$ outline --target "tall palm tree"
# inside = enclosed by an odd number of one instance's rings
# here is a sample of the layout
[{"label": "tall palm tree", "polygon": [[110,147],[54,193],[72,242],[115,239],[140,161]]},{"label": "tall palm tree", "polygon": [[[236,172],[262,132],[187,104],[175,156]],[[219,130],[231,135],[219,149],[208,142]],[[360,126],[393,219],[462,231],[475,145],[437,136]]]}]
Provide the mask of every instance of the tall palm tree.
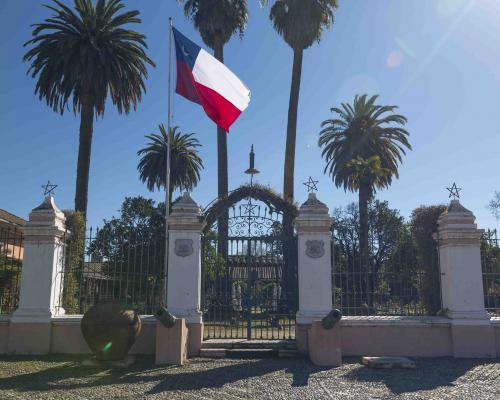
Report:
[{"label": "tall palm tree", "polygon": [[80,113],[80,126],[75,201],[75,209],[86,214],[87,208],[89,174],[94,116],[103,116],[105,109],[105,104],[108,94],[120,113],[129,113],[131,106],[134,110],[146,89],[144,81],[148,76],[146,64],[155,65],[145,52],[146,45],[145,36],[133,30],[127,29],[123,25],[140,23],[139,11],[135,10],[118,13],[124,6],[121,0],[98,0],[94,6],[92,0],[74,0],[74,10],[58,0],[53,0],[53,4],[45,6],[55,14],[43,22],[33,25],[32,39],[23,45],[34,45],[23,57],[23,61],[31,63],[27,73],[37,79],[35,93],[55,111],[63,114],[69,107],[68,103],[72,103],[73,113]]},{"label": "tall palm tree", "polygon": [[[184,10],[185,16],[192,20],[195,27],[199,32],[204,43],[214,50],[214,57],[221,62],[224,62],[223,52],[224,46],[237,31],[242,38],[245,30],[248,18],[247,0],[177,0],[184,5]],[[228,172],[227,149],[227,134],[222,128],[217,127],[218,182],[218,198],[226,197],[228,193]],[[228,215],[226,211],[219,219],[218,224],[218,235],[223,238],[227,237],[228,223]],[[226,245],[223,239],[219,244],[221,253],[226,254]]]},{"label": "tall palm tree", "polygon": [[[297,120],[302,65],[303,51],[309,47],[315,42],[319,42],[324,29],[332,27],[334,19],[334,12],[338,5],[338,0],[275,0],[270,10],[270,18],[276,31],[280,34],[293,51],[293,64],[288,113],[284,171],[284,186],[283,191],[284,197],[292,201],[294,197],[294,174]],[[269,0],[260,0],[262,5],[266,4]]]},{"label": "tall palm tree", "polygon": [[[170,132],[171,150],[170,190],[169,195],[171,200],[172,194],[175,189],[181,189],[190,190],[197,185],[200,179],[200,172],[203,168],[203,164],[198,152],[198,149],[201,145],[193,133],[187,134],[181,133],[178,127],[173,127]],[[159,124],[159,129],[160,133],[151,134],[145,136],[149,141],[148,145],[136,153],[141,157],[137,168],[140,174],[140,180],[147,185],[148,190],[154,191],[155,187],[159,190],[162,186],[164,189],[166,185],[165,178],[166,178],[167,150],[168,143],[167,132],[163,124]]]},{"label": "tall palm tree", "polygon": [[373,96],[369,98],[365,95],[360,96],[356,95],[352,104],[342,103],[340,108],[335,107],[330,110],[336,114],[336,118],[323,121],[318,145],[322,148],[322,155],[326,162],[325,170],[331,177],[336,187],[342,187],[346,190],[353,191],[358,191],[359,199],[360,223],[359,245],[363,264],[367,266],[368,248],[368,203],[377,189],[382,189],[387,187],[391,184],[393,176],[399,178],[398,165],[402,160],[402,155],[406,154],[404,149],[411,149],[408,139],[409,134],[403,127],[407,121],[406,117],[394,113],[398,106],[382,106],[374,104],[379,96]]}]

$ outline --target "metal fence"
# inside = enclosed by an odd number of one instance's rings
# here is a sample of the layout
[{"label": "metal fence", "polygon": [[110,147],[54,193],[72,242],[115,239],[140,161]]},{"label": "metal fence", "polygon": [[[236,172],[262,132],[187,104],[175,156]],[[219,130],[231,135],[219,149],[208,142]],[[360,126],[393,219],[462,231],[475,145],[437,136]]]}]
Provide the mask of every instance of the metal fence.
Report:
[{"label": "metal fence", "polygon": [[152,232],[128,231],[104,231],[90,229],[84,238],[69,234],[65,237],[64,268],[60,303],[65,310],[67,314],[83,314],[93,305],[98,302],[114,300],[123,302],[144,315],[153,314],[164,303],[164,265],[165,243],[164,236],[155,236]]},{"label": "metal fence", "polygon": [[427,315],[435,315],[441,308],[439,265],[438,258],[437,244],[431,239],[425,250],[418,247],[409,232],[403,232],[397,242],[386,248],[372,241],[370,245],[369,255],[363,259],[360,255],[356,241],[345,242],[334,235],[331,242],[332,250],[332,264],[333,306],[341,310],[344,315],[414,316]]},{"label": "metal fence", "polygon": [[19,288],[21,276],[21,271],[23,255],[23,234],[20,228],[0,228],[0,314],[10,314],[17,308],[19,299]]},{"label": "metal fence", "polygon": [[482,266],[483,284],[485,308],[489,312],[494,316],[500,317],[500,242],[498,238],[496,230],[488,230],[482,235],[481,248],[481,256]]}]

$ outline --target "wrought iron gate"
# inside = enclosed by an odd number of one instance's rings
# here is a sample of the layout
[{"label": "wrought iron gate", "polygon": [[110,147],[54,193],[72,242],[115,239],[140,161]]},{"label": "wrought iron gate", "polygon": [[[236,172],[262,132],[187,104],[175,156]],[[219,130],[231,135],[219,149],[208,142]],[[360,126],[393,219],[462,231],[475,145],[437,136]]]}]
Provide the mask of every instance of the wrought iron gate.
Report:
[{"label": "wrought iron gate", "polygon": [[[295,339],[295,315],[298,303],[297,298],[296,237],[284,237],[282,226],[282,214],[263,204],[256,204],[249,197],[244,204],[229,209],[228,238],[217,237],[217,229],[214,225],[202,240],[202,253],[203,278],[202,287],[202,307],[204,315],[204,338],[281,339]],[[227,246],[220,246],[226,242]]]}]

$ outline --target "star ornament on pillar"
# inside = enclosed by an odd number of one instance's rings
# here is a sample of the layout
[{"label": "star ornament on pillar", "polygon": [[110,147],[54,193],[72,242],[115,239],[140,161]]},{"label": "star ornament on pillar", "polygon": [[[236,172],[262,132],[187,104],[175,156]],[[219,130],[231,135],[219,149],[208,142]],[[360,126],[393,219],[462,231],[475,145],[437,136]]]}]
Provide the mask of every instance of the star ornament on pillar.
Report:
[{"label": "star ornament on pillar", "polygon": [[58,186],[59,185],[51,184],[49,179],[47,183],[48,184],[40,186],[44,189],[44,196],[49,196],[53,195],[55,190]]},{"label": "star ornament on pillar", "polygon": [[308,180],[308,181],[303,183],[307,188],[308,193],[315,192],[313,191],[318,191],[317,185],[319,181],[317,180],[313,180],[310,176]]},{"label": "star ornament on pillar", "polygon": [[453,198],[453,200],[458,200],[460,197],[459,193],[462,189],[463,188],[458,188],[455,182],[454,182],[452,186],[450,188],[446,188],[449,192],[449,198]]}]

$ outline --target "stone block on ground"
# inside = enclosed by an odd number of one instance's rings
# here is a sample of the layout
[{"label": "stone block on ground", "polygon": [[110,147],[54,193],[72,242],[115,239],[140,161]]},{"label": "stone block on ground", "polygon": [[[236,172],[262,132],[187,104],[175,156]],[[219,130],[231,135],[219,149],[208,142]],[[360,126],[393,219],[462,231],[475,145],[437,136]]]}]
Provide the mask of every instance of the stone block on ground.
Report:
[{"label": "stone block on ground", "polygon": [[362,364],[369,367],[374,368],[382,369],[399,368],[412,369],[416,367],[414,361],[404,357],[362,357]]}]

